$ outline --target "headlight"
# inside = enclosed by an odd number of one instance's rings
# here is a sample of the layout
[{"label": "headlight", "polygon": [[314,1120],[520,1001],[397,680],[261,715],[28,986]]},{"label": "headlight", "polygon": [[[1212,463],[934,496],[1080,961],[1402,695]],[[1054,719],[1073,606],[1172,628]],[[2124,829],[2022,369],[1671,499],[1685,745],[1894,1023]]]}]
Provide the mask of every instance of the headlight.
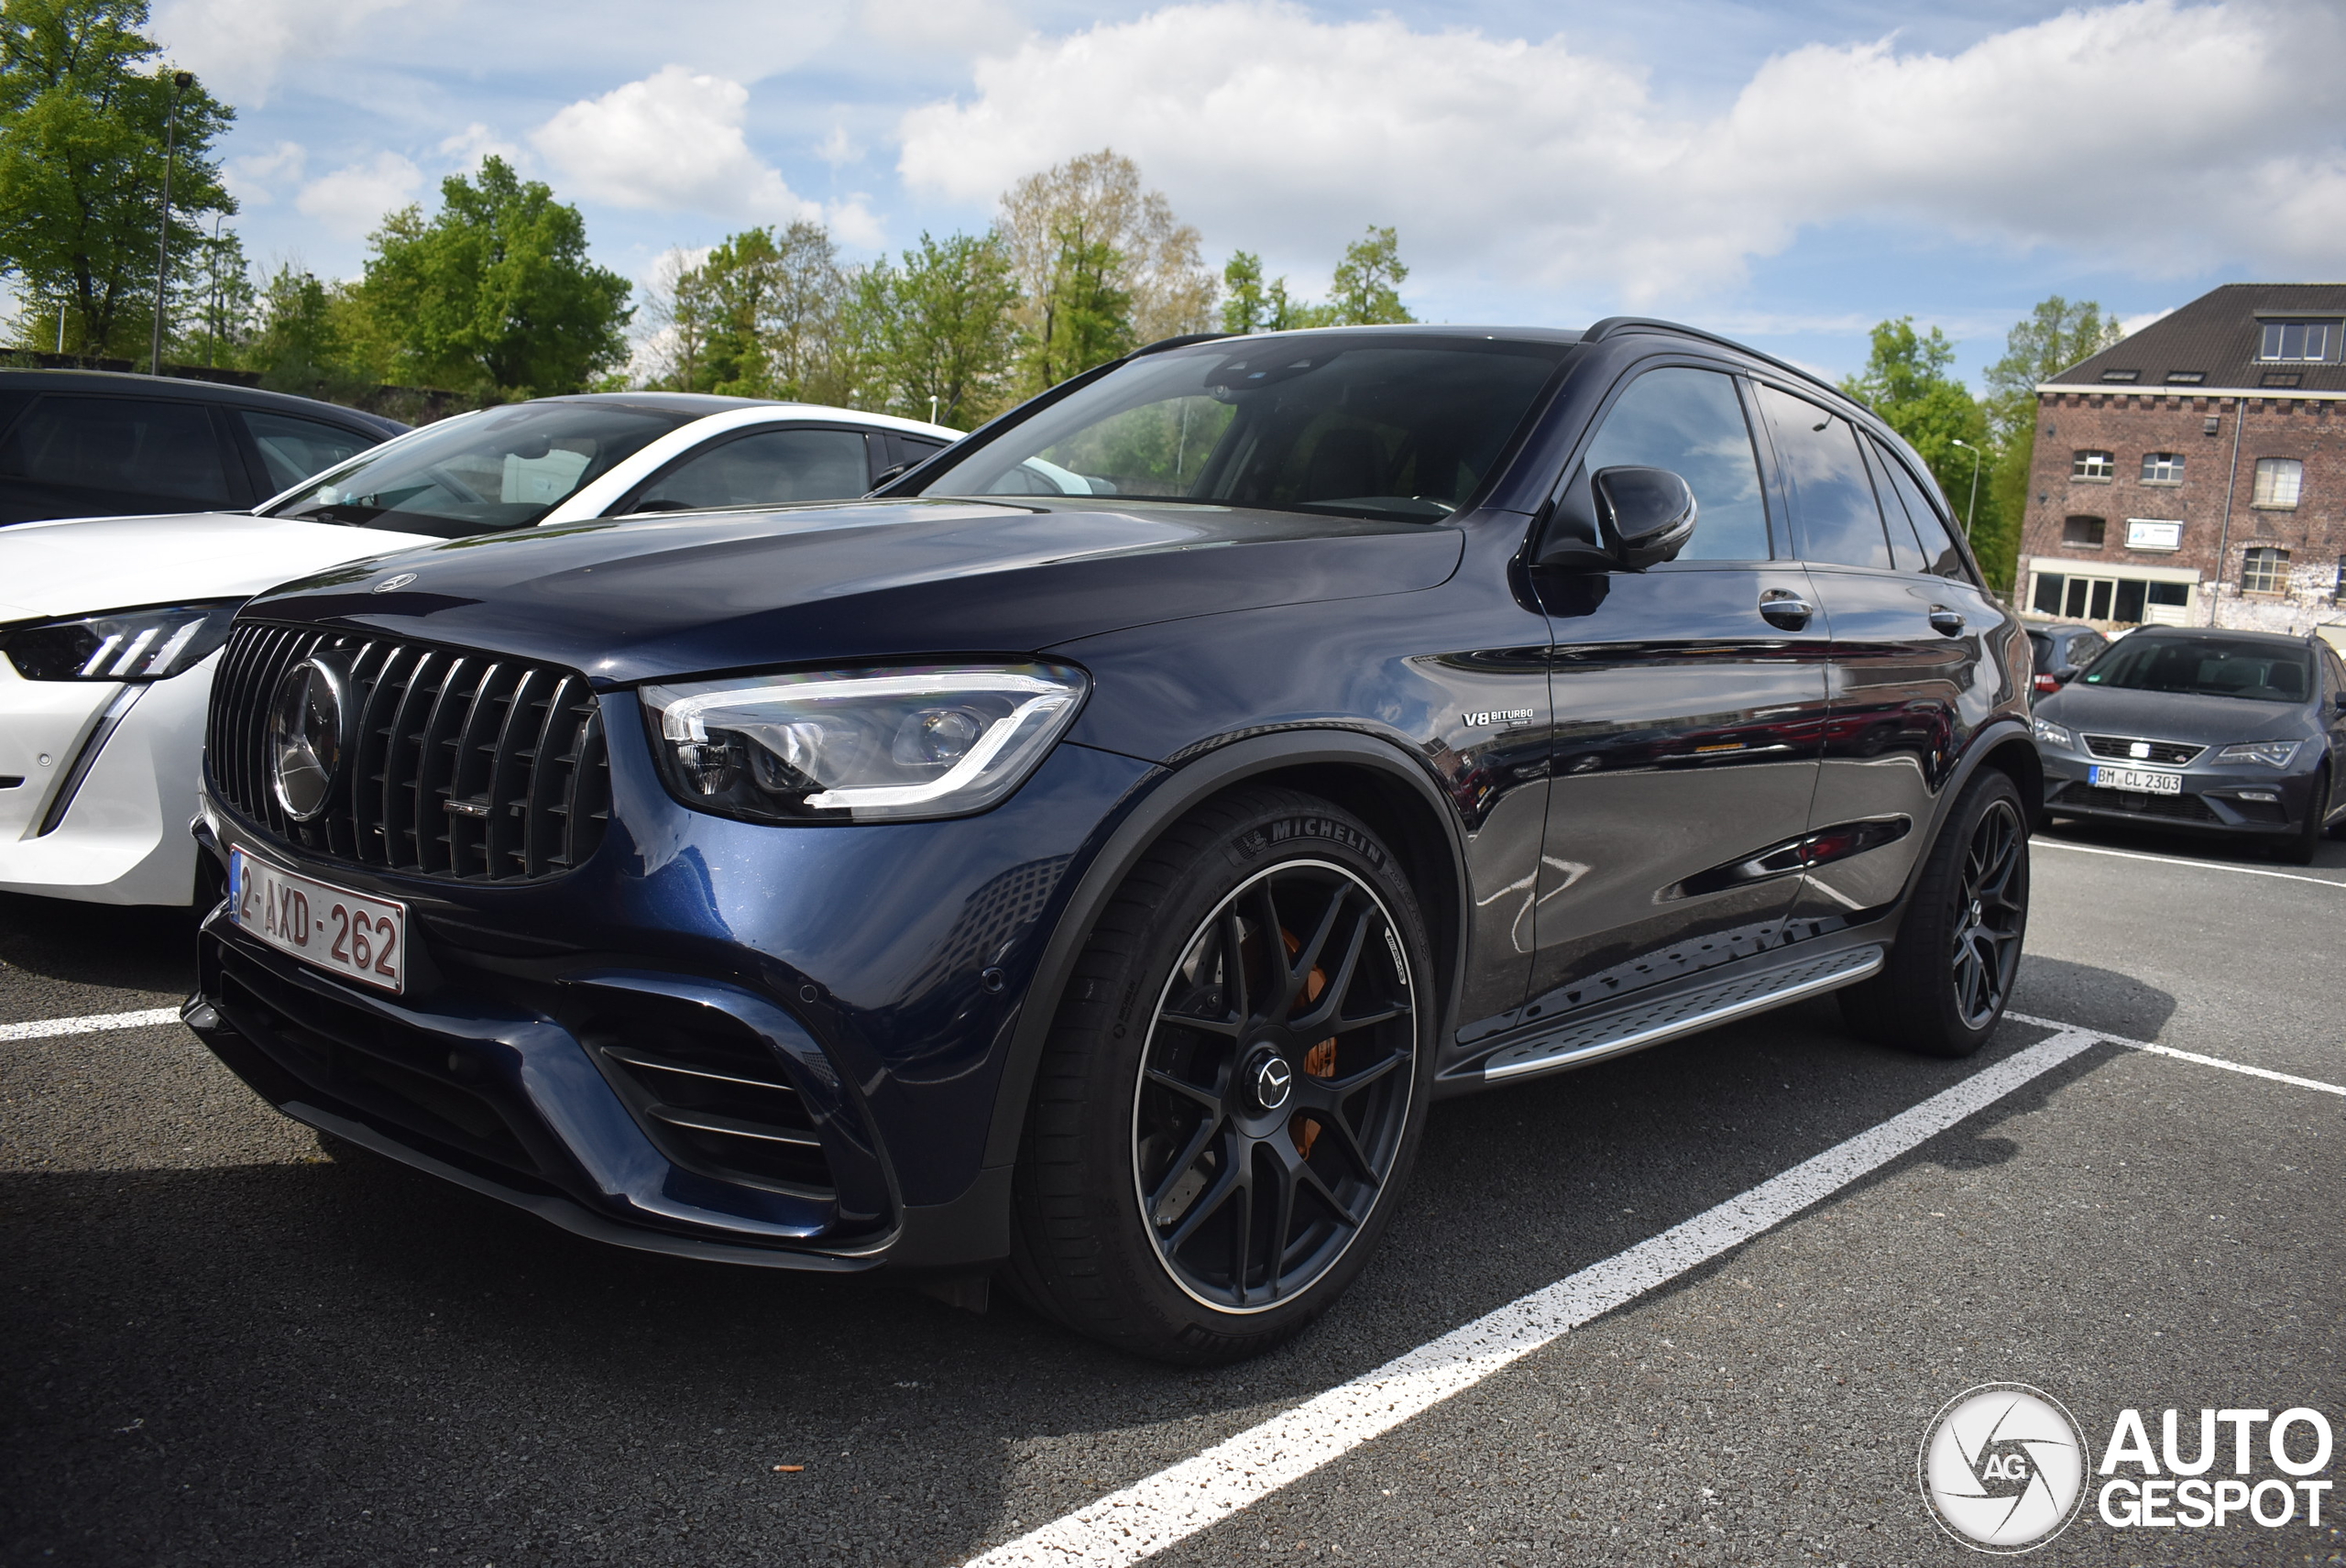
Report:
[{"label": "headlight", "polygon": [[2220,751],[2218,761],[2231,762],[2256,762],[2279,770],[2288,766],[2303,743],[2299,741],[2269,741],[2227,746]]},{"label": "headlight", "polygon": [[73,620],[19,626],[0,634],[8,658],[24,678],[38,681],[101,680],[115,681],[155,681],[173,676],[193,666],[224,644],[241,600],[219,603],[121,610]]},{"label": "headlight", "polygon": [[640,696],[657,731],[662,763],[674,793],[689,804],[721,813],[768,821],[873,821],[937,818],[982,811],[1005,798],[1022,784],[1071,721],[1088,685],[1082,672],[1061,664],[1032,663],[1008,666],[948,666],[770,675],[641,688]]},{"label": "headlight", "polygon": [[2040,718],[2033,718],[2034,736],[2039,742],[2066,749],[2071,747],[2073,743],[2071,732],[2065,728]]}]

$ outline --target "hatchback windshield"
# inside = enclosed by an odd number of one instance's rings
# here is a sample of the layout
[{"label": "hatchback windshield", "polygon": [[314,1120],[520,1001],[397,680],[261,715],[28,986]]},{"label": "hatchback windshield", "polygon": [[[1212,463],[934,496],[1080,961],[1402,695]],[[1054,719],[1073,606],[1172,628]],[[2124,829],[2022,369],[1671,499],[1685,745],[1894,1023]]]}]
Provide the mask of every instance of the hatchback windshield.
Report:
[{"label": "hatchback windshield", "polygon": [[2121,642],[2096,661],[2080,678],[2088,686],[2224,696],[2275,703],[2304,702],[2310,689],[2310,663],[2304,651],[2244,640],[2207,637],[2182,638],[2137,636]]},{"label": "hatchback windshield", "polygon": [[515,404],[455,419],[334,469],[270,511],[272,515],[450,538],[463,537],[534,525],[564,499],[639,450],[695,416],[680,412],[587,402]]},{"label": "hatchback windshield", "polygon": [[1113,496],[1128,499],[1183,500],[1430,521],[1447,517],[1471,496],[1555,371],[1564,345],[1453,339],[1332,334],[1230,340],[1141,357],[1050,406],[948,467],[922,488],[930,496]]}]

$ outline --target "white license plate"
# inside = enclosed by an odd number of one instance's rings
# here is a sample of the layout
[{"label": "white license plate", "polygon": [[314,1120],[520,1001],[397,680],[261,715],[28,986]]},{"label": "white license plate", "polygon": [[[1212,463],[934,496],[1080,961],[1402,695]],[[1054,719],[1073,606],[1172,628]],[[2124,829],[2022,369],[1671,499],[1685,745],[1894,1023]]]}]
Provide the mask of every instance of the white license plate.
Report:
[{"label": "white license plate", "polygon": [[395,994],[403,992],[406,950],[404,905],[395,902],[370,897],[280,870],[237,849],[232,850],[230,907],[233,922],[262,942],[328,971]]},{"label": "white license plate", "polygon": [[2089,782],[2092,785],[2129,793],[2166,795],[2179,795],[2182,790],[2182,776],[2176,773],[2096,765],[2091,769]]}]

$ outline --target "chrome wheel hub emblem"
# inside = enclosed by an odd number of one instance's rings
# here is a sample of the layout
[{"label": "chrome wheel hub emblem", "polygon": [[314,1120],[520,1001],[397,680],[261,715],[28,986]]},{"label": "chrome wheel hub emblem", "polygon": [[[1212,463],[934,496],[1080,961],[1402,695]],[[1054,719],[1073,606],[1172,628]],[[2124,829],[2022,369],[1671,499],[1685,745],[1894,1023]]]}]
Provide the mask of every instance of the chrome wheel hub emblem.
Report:
[{"label": "chrome wheel hub emblem", "polygon": [[1285,1058],[1275,1053],[1268,1053],[1260,1058],[1253,1069],[1252,1085],[1255,1100],[1266,1111],[1277,1111],[1288,1101],[1293,1085],[1293,1069]]},{"label": "chrome wheel hub emblem", "polygon": [[312,821],[325,811],[346,750],[345,683],[342,673],[325,660],[312,656],[292,666],[280,680],[271,699],[268,724],[267,752],[272,790],[280,806],[296,821]]}]

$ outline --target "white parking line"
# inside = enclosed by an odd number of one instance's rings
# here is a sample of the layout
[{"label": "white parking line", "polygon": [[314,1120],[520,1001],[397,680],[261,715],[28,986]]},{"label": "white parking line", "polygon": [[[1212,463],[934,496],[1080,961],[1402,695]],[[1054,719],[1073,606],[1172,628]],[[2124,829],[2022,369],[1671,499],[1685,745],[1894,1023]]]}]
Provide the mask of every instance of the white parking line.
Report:
[{"label": "white parking line", "polygon": [[2180,857],[2171,857],[2076,844],[2037,834],[2031,838],[2032,847],[2047,847],[2084,853],[2137,860],[2180,866],[2302,882],[2346,890],[2346,881],[2335,880]]},{"label": "white parking line", "polygon": [[152,1026],[180,1022],[179,1009],[170,1007],[132,1012],[57,1018],[0,1025],[0,1043]]},{"label": "white parking line", "polygon": [[969,1561],[968,1568],[1013,1568],[1038,1564],[1124,1568],[1208,1528],[1503,1369],[1570,1331],[1741,1245],[1880,1168],[2096,1044],[2099,1035],[2063,1025],[2057,1035],[2004,1058],[1909,1110],[1657,1236],[1520,1299],[1147,1478]]},{"label": "white parking line", "polygon": [[[2308,1089],[2346,1096],[2346,1085],[2339,1085],[2154,1043],[2135,1040],[2105,1033],[2096,1033],[2097,1039],[2135,1050],[2156,1054]],[[2057,1029],[2078,1027],[2057,1021],[2008,1011],[2005,1015],[2009,1021]]]}]

